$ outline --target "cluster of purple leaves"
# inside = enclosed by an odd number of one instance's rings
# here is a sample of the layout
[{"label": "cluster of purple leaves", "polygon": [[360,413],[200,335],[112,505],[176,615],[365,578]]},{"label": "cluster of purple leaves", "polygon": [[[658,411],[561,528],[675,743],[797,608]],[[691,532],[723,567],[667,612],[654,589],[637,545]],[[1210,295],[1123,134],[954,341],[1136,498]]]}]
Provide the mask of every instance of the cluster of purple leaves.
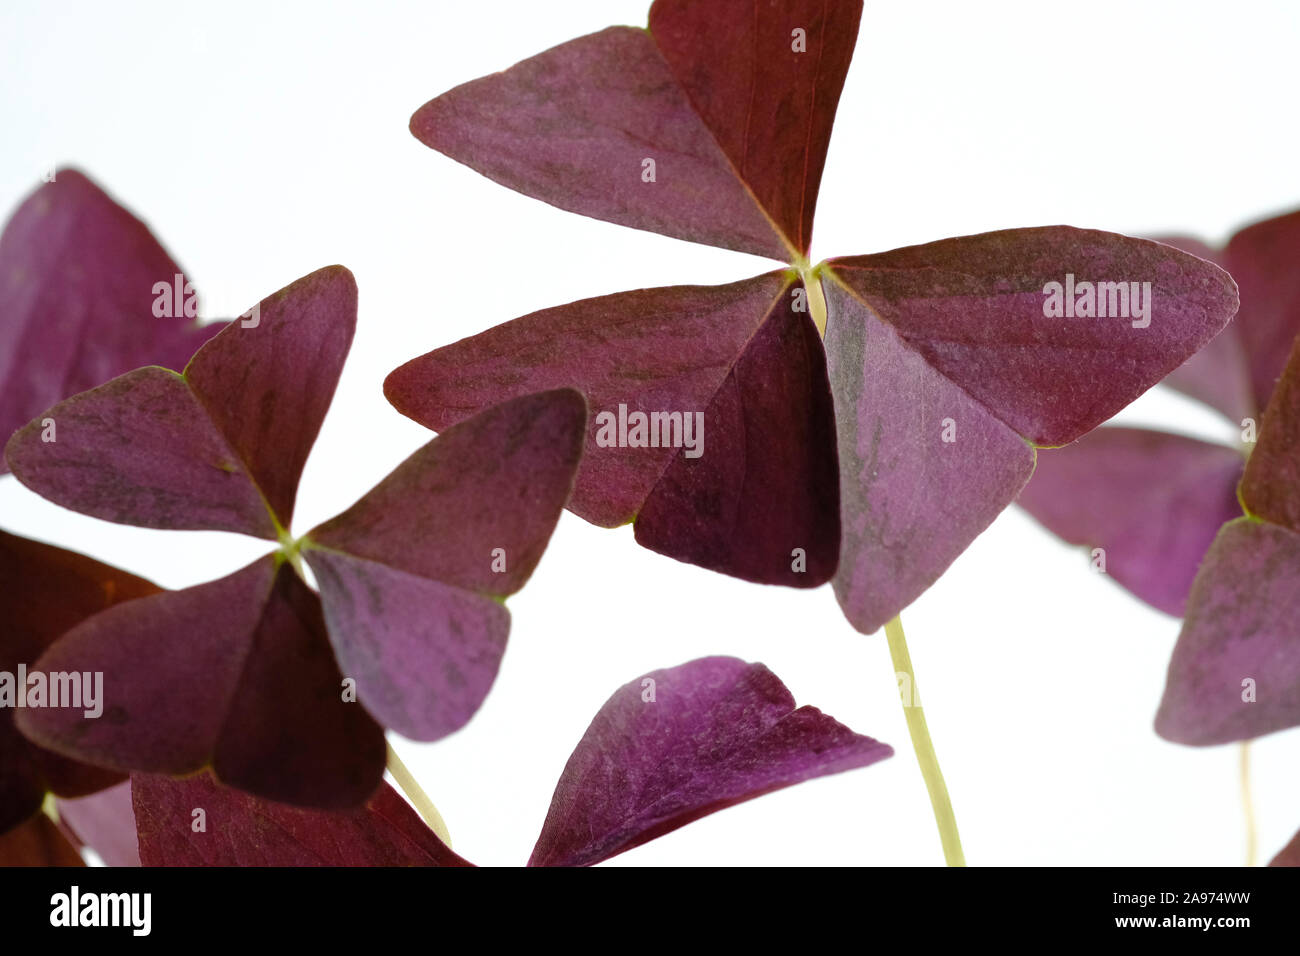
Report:
[{"label": "cluster of purple leaves", "polygon": [[[1041,446],[1064,445],[1090,430],[1170,372],[1223,328],[1237,307],[1234,281],[1211,263],[1165,244],[1065,226],[1011,230],[808,265],[812,220],[835,110],[857,37],[859,0],[796,0],[756,15],[749,2],[657,0],[647,30],[617,27],[576,40],[436,98],[413,116],[412,131],[427,144],[517,190],[587,216],[781,260],[788,267],[731,285],[640,290],[538,312],[407,363],[384,386],[397,409],[442,433],[348,511],[300,538],[287,534],[300,473],[331,397],[355,322],[356,288],[341,266],[309,275],[261,303],[259,325],[230,324],[176,373],[160,369],[124,361],[18,431],[6,452],[17,478],[55,502],[99,517],[151,527],[234,530],[279,542],[278,552],[216,583],[127,599],[36,641],[39,668],[102,670],[121,695],[104,727],[51,710],[21,714],[21,748],[130,772],[141,858],[164,861],[152,835],[161,833],[181,862],[235,860],[248,841],[223,849],[190,838],[186,786],[203,789],[240,836],[336,825],[365,830],[360,841],[446,861],[381,788],[383,725],[429,741],[459,728],[479,705],[499,665],[507,621],[499,601],[527,580],[563,506],[604,527],[633,521],[639,543],[679,559],[756,582],[812,587],[830,581],[850,623],[871,633],[923,592],[1022,489]],[[875,761],[889,750],[792,701],[776,679],[741,662],[707,658],[659,675],[677,691],[649,704],[623,688],[599,714],[562,778],[533,862],[592,863],[713,810],[808,777]],[[1151,281],[1153,324],[1047,315],[1042,287],[1065,276]],[[671,447],[604,447],[586,414],[619,408],[704,414],[710,453],[696,460]],[[338,699],[342,675],[356,678],[361,708]],[[488,556],[497,547],[511,556],[511,572],[495,577]],[[299,557],[315,570],[319,596],[293,570]],[[26,417],[73,391],[59,388],[23,412]],[[667,751],[646,752],[644,721]],[[42,769],[29,793],[58,788]],[[44,441],[47,418],[60,428],[58,442]],[[204,768],[216,777],[166,778]]]},{"label": "cluster of purple leaves", "polygon": [[1300,725],[1300,467],[1300,231],[1300,212],[1293,212],[1241,229],[1220,251],[1183,236],[1164,240],[1228,268],[1239,285],[1243,307],[1226,329],[1165,381],[1168,385],[1210,406],[1243,428],[1243,445],[1231,447],[1174,433],[1137,428],[1102,427],[1070,446],[1045,454],[1018,502],[1052,531],[1073,543],[1103,547],[1113,579],[1152,606],[1184,619],[1154,727],[1169,741],[1200,746],[1240,741]]},{"label": "cluster of purple leaves", "polygon": [[[333,395],[356,323],[358,289],[343,267],[323,268],[261,301],[254,321],[200,327],[150,316],[154,283],[181,273],[140,223],[80,174],[65,170],[22,205],[0,243],[4,343],[22,340],[25,376],[4,378],[5,405],[33,418],[10,437],[5,458],[15,477],[53,502],[94,517],[151,528],[236,531],[277,542],[277,551],[220,580],[173,592],[74,552],[0,532],[0,670],[104,674],[103,719],[61,705],[0,711],[0,862],[66,864],[80,862],[75,846],[85,842],[111,863],[462,864],[383,782],[385,726],[418,740],[436,740],[462,727],[483,702],[500,665],[510,622],[503,599],[523,586],[538,562],[574,482],[587,415],[582,396],[567,388],[528,394],[488,408],[424,445],[351,508],[296,540],[289,534],[299,478]],[[650,675],[655,691],[643,699],[640,680],[613,696],[572,755],[534,860],[552,866],[592,864],[730,804],[821,775],[869,765],[892,750],[795,701],[767,668],[728,658],[706,658]],[[65,385],[151,361],[173,361],[183,373],[148,363],[58,402]],[[39,811],[49,792],[64,798],[61,829]],[[95,364],[67,350],[68,338],[95,344]],[[190,829],[196,806],[211,815],[211,831]],[[315,571],[319,594],[297,572],[300,558]],[[207,342],[185,363],[186,338]],[[51,326],[49,313],[72,317]]]},{"label": "cluster of purple leaves", "polygon": [[[1104,421],[1176,367],[1223,328],[1237,308],[1237,288],[1222,269],[1166,244],[1062,226],[1008,230],[808,265],[813,214],[837,103],[856,42],[860,0],[796,0],[759,9],[747,0],[656,0],[646,29],[614,27],[567,43],[439,96],[415,112],[410,129],[422,142],[504,185],[567,210],[632,227],[781,260],[789,267],[727,286],[640,289],[536,312],[415,359],[390,374],[384,390],[395,408],[433,429],[444,428],[506,396],[565,386],[583,392],[593,412],[702,412],[709,451],[693,458],[683,448],[607,446],[591,428],[569,509],[601,527],[633,522],[637,542],[657,552],[750,581],[808,588],[830,581],[846,617],[861,632],[872,633],[923,592],[1018,493],[1033,471],[1037,446],[1065,445]],[[1154,322],[1138,329],[1126,317],[1082,318],[1045,315],[1043,288],[1067,275],[1152,281]],[[825,302],[824,342],[815,312]]]}]

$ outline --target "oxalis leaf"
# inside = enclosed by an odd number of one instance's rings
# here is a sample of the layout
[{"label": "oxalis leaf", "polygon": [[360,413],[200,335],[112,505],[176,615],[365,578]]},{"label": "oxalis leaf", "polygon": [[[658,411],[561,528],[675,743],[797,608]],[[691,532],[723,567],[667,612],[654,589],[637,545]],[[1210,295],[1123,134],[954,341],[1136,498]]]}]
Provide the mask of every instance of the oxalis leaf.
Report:
[{"label": "oxalis leaf", "polygon": [[[378,787],[386,757],[381,723],[419,739],[436,739],[462,726],[482,703],[499,667],[510,620],[499,600],[522,587],[539,559],[574,480],[586,413],[582,397],[570,389],[525,396],[486,411],[425,445],[346,513],[296,540],[287,533],[300,473],[334,390],[355,325],[357,294],[350,272],[333,266],[299,280],[249,311],[258,321],[231,324],[195,355],[182,375],[160,368],[140,369],[56,405],[43,416],[60,423],[56,441],[46,441],[39,419],[12,436],[5,453],[18,480],[57,503],[98,517],[150,527],[229,529],[280,541],[281,549],[218,581],[124,603],[73,628],[36,662],[41,670],[103,672],[107,699],[104,721],[62,707],[23,711],[18,722],[26,737],[62,754],[120,770],[188,774],[210,766],[225,783],[286,803],[334,809],[359,806]],[[297,559],[305,556],[319,574],[319,596],[294,572]]]},{"label": "oxalis leaf", "polygon": [[725,807],[817,777],[869,765],[893,755],[890,746],[857,734],[812,706],[795,707],[794,697],[767,667],[728,657],[708,657],[649,674],[618,689],[601,708],[571,756],[558,783],[529,865],[568,866],[595,864]]},{"label": "oxalis leaf", "polygon": [[[0,776],[0,834],[17,827],[38,811],[48,791],[65,796],[80,796],[107,787],[121,779],[121,773],[80,763],[35,745],[20,735],[14,721],[28,702],[28,689],[37,686],[24,671],[38,672],[35,664],[43,652],[62,634],[84,620],[113,605],[159,591],[150,582],[85,556],[0,531],[0,621],[5,622],[0,637]],[[105,706],[101,688],[94,686],[93,675],[76,672],[75,683],[82,714]],[[42,703],[48,703],[49,687],[43,683]]]},{"label": "oxalis leaf", "polygon": [[587,216],[681,238],[784,260],[806,256],[824,161],[837,104],[855,44],[862,5],[860,0],[790,0],[761,10],[749,0],[659,0],[650,9],[649,28],[615,27],[565,43],[500,73],[465,84],[429,102],[412,116],[410,131],[425,144],[518,191]]},{"label": "oxalis leaf", "polygon": [[1163,611],[1182,617],[1197,568],[1222,524],[1241,515],[1235,492],[1245,466],[1245,451],[1255,439],[1259,413],[1272,391],[1291,340],[1300,332],[1300,285],[1293,264],[1300,251],[1300,213],[1292,213],[1243,228],[1220,251],[1188,238],[1169,238],[1166,242],[1228,268],[1241,287],[1242,309],[1224,330],[1163,382],[1211,406],[1242,427],[1243,444],[1232,447],[1153,430],[1104,427],[1063,448],[1042,453],[1035,473],[1017,501],[1050,530],[1073,543],[1102,549],[1107,574],[1142,600]]},{"label": "oxalis leaf", "polygon": [[[133,368],[153,364],[181,367],[195,350],[222,327],[220,323],[198,324],[180,309],[169,316],[154,315],[155,284],[189,283],[180,268],[141,222],[77,170],[62,169],[21,204],[0,235],[0,441],[58,399],[98,385]],[[0,461],[0,474],[8,468]]]},{"label": "oxalis leaf", "polygon": [[1173,742],[1206,745],[1247,739],[1300,724],[1300,556],[1300,341],[1299,337],[1264,414],[1257,445],[1248,462],[1239,494],[1247,515],[1224,525],[1210,548],[1192,587],[1185,618],[1169,667],[1166,690],[1156,719],[1157,733]]},{"label": "oxalis leaf", "polygon": [[[893,755],[890,746],[855,733],[812,706],[797,707],[783,683],[763,665],[714,656],[651,673],[622,686],[600,709],[564,769],[529,865],[572,866],[595,864],[718,810],[806,780],[869,765]],[[362,809],[345,813],[301,810],[238,793],[201,774],[181,780],[136,773],[131,778],[140,859],[147,865],[467,865],[433,835],[387,784]],[[121,812],[120,790],[114,793],[110,827],[96,826],[97,836],[113,847],[125,842],[121,831],[130,826]]]},{"label": "oxalis leaf", "polygon": [[346,812],[309,810],[262,800],[221,785],[205,772],[182,780],[147,774],[132,774],[131,786],[141,863],[151,866],[470,866],[443,843],[393,789],[384,782],[362,808]]},{"label": "oxalis leaf", "polygon": [[544,310],[416,359],[391,373],[385,391],[397,409],[437,431],[506,396],[567,385],[585,393],[593,412],[572,509],[600,526],[635,521],[637,541],[670,556],[759,583],[812,587],[831,580],[848,620],[862,632],[873,632],[923,592],[1015,496],[1034,468],[1034,447],[1066,444],[1097,425],[1167,374],[1221,330],[1236,309],[1236,286],[1221,268],[1167,245],[1071,227],[1007,230],[808,266],[806,258],[821,167],[862,9],[859,3],[794,2],[764,7],[732,0],[658,0],[646,31],[619,27],[584,37],[437,97],[414,115],[411,129],[422,141],[515,189],[589,216],[790,261],[791,269],[724,286],[640,290]]}]

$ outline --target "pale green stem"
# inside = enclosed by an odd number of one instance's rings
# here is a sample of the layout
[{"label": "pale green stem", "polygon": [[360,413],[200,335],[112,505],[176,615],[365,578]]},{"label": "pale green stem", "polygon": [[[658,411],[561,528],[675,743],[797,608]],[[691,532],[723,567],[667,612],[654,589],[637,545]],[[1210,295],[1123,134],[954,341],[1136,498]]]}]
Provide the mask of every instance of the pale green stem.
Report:
[{"label": "pale green stem", "polygon": [[805,287],[810,315],[821,338],[825,337],[827,322],[827,308],[824,294],[817,268],[811,268],[806,265],[799,265],[798,270]]},{"label": "pale green stem", "polygon": [[917,683],[907,646],[900,615],[886,623],[885,629],[893,665],[897,674],[906,675],[910,696],[903,701],[906,720],[914,749],[930,798],[941,840],[946,863],[950,866],[965,866],[965,860],[949,795],[937,759],[920,702]]},{"label": "pale green stem", "polygon": [[1239,749],[1240,761],[1239,765],[1241,792],[1245,821],[1246,837],[1246,867],[1255,867],[1257,858],[1257,834],[1251,783],[1250,758],[1250,741],[1242,741]]},{"label": "pale green stem", "polygon": [[387,743],[387,769],[430,827],[443,843],[451,847],[451,839],[446,824],[436,807],[395,752],[391,745]]}]

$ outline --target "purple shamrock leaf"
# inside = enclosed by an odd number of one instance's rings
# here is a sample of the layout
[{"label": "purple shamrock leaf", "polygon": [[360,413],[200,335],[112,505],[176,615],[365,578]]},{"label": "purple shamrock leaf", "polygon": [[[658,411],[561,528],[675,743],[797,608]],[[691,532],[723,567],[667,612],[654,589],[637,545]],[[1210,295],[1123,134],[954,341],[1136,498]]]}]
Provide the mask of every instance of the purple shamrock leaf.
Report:
[{"label": "purple shamrock leaf", "polygon": [[131,785],[140,857],[145,866],[470,866],[437,837],[391,787],[383,783],[363,807],[345,812],[300,809],[260,799],[223,786],[206,773],[179,780],[148,774],[132,774]]},{"label": "purple shamrock leaf", "polygon": [[[26,714],[30,696],[39,690],[43,705],[50,705],[48,680],[34,666],[42,653],[62,634],[84,620],[116,604],[159,592],[152,583],[84,556],[0,531],[0,620],[4,620],[4,632],[0,639],[0,810],[0,834],[20,824],[39,809],[47,792],[76,797],[107,787],[121,779],[121,773],[79,763],[31,743],[19,734],[14,718]],[[75,714],[104,707],[101,685],[97,690],[92,675],[80,671],[66,675],[69,690],[76,689]]]},{"label": "purple shamrock leaf", "polygon": [[457,87],[423,106],[411,119],[410,130],[422,142],[506,186],[559,207],[600,219],[681,238],[784,260],[807,254],[822,170],[838,100],[854,48],[862,6],[860,0],[789,0],[760,14],[750,0],[657,0],[650,10],[649,28],[615,27],[567,42],[506,70]]},{"label": "purple shamrock leaf", "polygon": [[[1193,578],[1220,526],[1241,514],[1235,494],[1245,463],[1244,450],[1151,430],[1104,427],[1066,447],[1041,453],[1034,476],[1022,493],[1018,502],[1048,529],[1070,542],[1104,550],[1107,573],[1142,600],[1174,616],[1183,616]],[[1243,427],[1246,440],[1252,442],[1256,419],[1272,391],[1290,342],[1300,331],[1300,283],[1294,279],[1293,261],[1300,253],[1300,211],[1249,226],[1235,234],[1223,250],[1214,250],[1193,239],[1171,238],[1163,241],[1229,269],[1240,285],[1242,310],[1220,334],[1163,381],[1214,408]]]},{"label": "purple shamrock leaf", "polygon": [[599,711],[564,768],[529,866],[580,866],[598,863],[718,810],[806,780],[872,764],[893,754],[890,746],[857,734],[812,706],[795,707],[794,698],[778,678],[764,666],[726,657],[709,657],[653,673],[620,687]]},{"label": "purple shamrock leaf", "polygon": [[1156,720],[1157,733],[1171,741],[1198,746],[1244,740],[1300,724],[1300,551],[1300,372],[1300,340],[1298,336],[1288,363],[1265,412],[1256,449],[1249,461],[1239,490],[1247,515],[1224,526],[1209,550],[1193,584],[1182,629],[1170,663],[1166,688]]},{"label": "purple shamrock leaf", "polygon": [[[57,441],[44,441],[36,422],[14,434],[6,450],[15,475],[39,493],[75,510],[145,526],[239,530],[280,541],[280,550],[219,581],[136,600],[83,622],[45,652],[37,666],[43,670],[101,672],[110,691],[104,721],[62,708],[24,712],[20,721],[26,737],[68,756],[123,770],[187,775],[208,766],[226,783],[281,802],[331,809],[359,806],[379,786],[385,759],[381,720],[410,735],[432,740],[462,726],[480,705],[497,671],[509,623],[499,599],[521,587],[539,559],[574,481],[587,411],[581,396],[569,389],[524,396],[450,430],[421,449],[353,509],[297,541],[287,531],[301,470],[335,387],[355,324],[356,286],[348,270],[332,266],[301,279],[250,310],[256,322],[231,324],[195,355],[183,376],[156,367],[137,370],[55,406],[47,415],[64,423]],[[302,554],[319,570],[324,599],[303,583],[296,568]]]},{"label": "purple shamrock leaf", "polygon": [[602,527],[635,521],[638,543],[672,557],[755,582],[813,587],[831,579],[846,616],[859,631],[873,632],[923,592],[1016,495],[1034,468],[1035,446],[1071,442],[1138,396],[1221,331],[1236,308],[1236,288],[1221,268],[1164,244],[1066,227],[1008,230],[809,266],[806,258],[822,164],[858,27],[861,3],[802,0],[762,7],[736,0],[656,0],[645,31],[619,26],[575,40],[435,98],[414,115],[411,130],[424,142],[511,188],[588,216],[786,260],[792,268],[725,286],[639,290],[544,310],[415,359],[390,374],[385,392],[398,410],[437,431],[504,397],[566,385],[584,392],[594,413],[572,509]]},{"label": "purple shamrock leaf", "polygon": [[142,223],[78,171],[64,168],[22,203],[0,236],[0,427],[0,441],[59,399],[95,386],[133,368],[153,364],[181,368],[193,352],[222,326],[215,324],[197,325],[182,307],[162,316],[155,314],[156,284],[192,289],[182,271]]}]

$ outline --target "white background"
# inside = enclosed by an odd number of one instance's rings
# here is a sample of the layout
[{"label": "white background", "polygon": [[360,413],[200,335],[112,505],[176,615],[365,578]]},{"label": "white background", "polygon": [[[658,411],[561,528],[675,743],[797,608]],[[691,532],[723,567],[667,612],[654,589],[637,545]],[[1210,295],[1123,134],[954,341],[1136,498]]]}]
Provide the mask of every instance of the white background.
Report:
[{"label": "white background", "polygon": [[[644,0],[377,3],[5,3],[0,14],[0,202],[12,210],[51,164],[76,164],[147,221],[209,299],[235,312],[323,264],[347,264],[361,288],[359,331],[340,388],[304,475],[295,530],[298,534],[347,506],[429,436],[384,402],[383,375],[413,356],[536,309],[633,287],[733,281],[773,268],[767,261],[584,219],[506,190],[420,145],[406,130],[411,112],[439,92],[611,23],[645,24]],[[868,2],[823,181],[813,257],[864,253],[995,228],[1062,223],[1140,234],[1180,230],[1219,242],[1241,224],[1300,204],[1296,93],[1300,88],[1300,5],[1284,2]],[[841,618],[829,587],[806,593],[746,584],[640,550],[629,528],[604,532],[566,513],[533,582],[510,603],[515,622],[502,672],[483,709],[465,729],[437,745],[396,744],[448,820],[457,851],[483,865],[526,861],[566,757],[610,692],[646,671],[717,653],[768,663],[798,697],[898,749],[884,764],[785,790],[699,821],[615,860],[625,864],[936,864],[942,860],[924,788],[911,752],[883,635],[860,636]],[[929,720],[971,864],[1241,864],[1245,855],[1236,748],[1188,749],[1161,742],[1151,728],[1178,622],[1138,603],[1013,507],[904,616]],[[0,479],[0,526],[72,547],[177,588],[224,576],[265,551],[265,544],[221,533],[176,533],[125,528],[64,512]],[[1300,734],[1271,735],[1253,748],[1261,854],[1265,862],[1300,826]],[[1121,418],[1232,439],[1225,422],[1156,389]]]}]

